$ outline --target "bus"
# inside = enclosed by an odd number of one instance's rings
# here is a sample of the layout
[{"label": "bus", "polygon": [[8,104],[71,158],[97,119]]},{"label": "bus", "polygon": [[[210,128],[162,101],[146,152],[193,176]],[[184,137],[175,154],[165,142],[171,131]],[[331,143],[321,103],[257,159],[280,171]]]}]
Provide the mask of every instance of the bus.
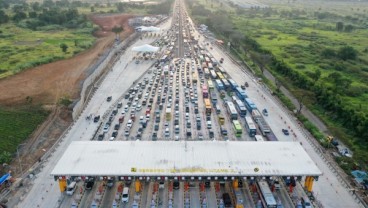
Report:
[{"label": "bus", "polygon": [[234,103],[236,108],[239,113],[240,117],[245,117],[246,115],[246,107],[245,107],[243,102],[241,100],[237,99],[234,101]]},{"label": "bus", "polygon": [[208,79],[210,75],[210,73],[208,69],[209,68],[203,68],[205,77],[206,78]]},{"label": "bus", "polygon": [[220,72],[218,72],[216,73],[219,79],[224,79],[224,77],[222,73]]},{"label": "bus", "polygon": [[222,82],[224,86],[225,91],[226,90],[231,90],[231,89],[230,85],[226,79],[221,79]]},{"label": "bus", "polygon": [[208,80],[207,82],[208,86],[209,89],[212,90],[214,89],[214,86],[212,80]]},{"label": "bus", "polygon": [[242,87],[236,87],[234,91],[235,91],[235,93],[239,98],[241,100],[245,100],[243,99],[247,98],[247,96],[244,90],[242,89],[240,88]]},{"label": "bus", "polygon": [[237,120],[238,118],[238,114],[233,103],[228,101],[229,102],[226,102],[227,111],[232,121],[233,120]]},{"label": "bus", "polygon": [[211,103],[209,99],[207,98],[205,98],[204,101],[206,114],[209,115],[211,114]]},{"label": "bus", "polygon": [[241,137],[242,135],[242,130],[240,122],[237,120],[233,120],[233,122],[232,120],[235,132],[236,137]]},{"label": "bus", "polygon": [[252,101],[248,98],[245,98],[244,101],[245,107],[249,110],[247,111],[251,112],[255,109],[257,109],[256,105],[252,102],[254,101]]},{"label": "bus", "polygon": [[208,63],[208,67],[211,71],[213,68],[213,67],[212,63]]},{"label": "bus", "polygon": [[261,193],[261,200],[263,205],[265,205],[262,207],[271,208],[276,208],[277,206],[276,200],[275,199],[271,191],[267,182],[263,181],[258,181],[257,184],[259,189]]},{"label": "bus", "polygon": [[228,79],[228,81],[230,84],[233,90],[234,90],[238,87],[237,83],[233,80],[232,79]]},{"label": "bus", "polygon": [[211,75],[212,80],[213,79],[216,79],[217,77],[217,75],[215,71],[213,70],[209,70]]},{"label": "bus", "polygon": [[203,98],[208,98],[208,89],[206,85],[204,85],[203,84],[202,89]]},{"label": "bus", "polygon": [[217,96],[215,92],[214,91],[210,91],[210,95],[211,101],[214,105],[217,103]]},{"label": "bus", "polygon": [[216,79],[215,82],[216,82],[216,86],[219,91],[222,90],[224,90],[224,87],[222,83],[219,79]]},{"label": "bus", "polygon": [[261,142],[265,141],[261,135],[255,135],[255,141],[260,142]]},{"label": "bus", "polygon": [[256,131],[257,131],[255,123],[254,123],[252,118],[250,117],[246,117],[245,120],[245,127],[250,137],[252,137],[256,136]]}]

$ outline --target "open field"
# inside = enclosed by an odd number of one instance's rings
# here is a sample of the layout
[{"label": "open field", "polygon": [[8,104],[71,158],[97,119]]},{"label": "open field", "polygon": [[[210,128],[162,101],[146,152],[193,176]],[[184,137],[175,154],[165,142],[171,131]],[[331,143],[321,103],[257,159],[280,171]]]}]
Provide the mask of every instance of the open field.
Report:
[{"label": "open field", "polygon": [[[90,24],[88,28],[72,30],[71,29],[67,29],[44,31],[34,31],[29,29],[18,27],[12,23],[9,23],[0,25],[0,28],[2,40],[0,44],[0,60],[1,64],[0,69],[0,79],[17,73],[25,69],[30,68],[57,60],[68,58],[92,46],[95,40],[95,39],[91,34],[94,25]],[[66,54],[61,49],[59,45],[65,43],[68,47]]]},{"label": "open field", "polygon": [[[251,66],[257,69],[262,65],[270,69],[274,76],[299,99],[303,99],[304,104],[327,124],[328,128],[332,134],[350,147],[354,152],[354,157],[362,167],[367,167],[367,151],[366,133],[363,129],[368,127],[366,116],[368,112],[368,107],[365,103],[368,99],[368,46],[368,32],[367,25],[368,19],[365,14],[368,9],[368,2],[362,2],[356,3],[340,1],[304,1],[300,2],[276,1],[259,1],[270,8],[235,9],[235,15],[233,9],[225,10],[220,14],[216,11],[226,9],[216,2],[210,9],[212,13],[205,16],[197,15],[198,23],[208,24],[210,28],[219,38],[233,43],[233,47],[243,59],[247,60]],[[194,5],[202,4],[206,8],[205,0],[197,0]],[[345,56],[346,51],[352,52],[352,56]],[[324,135],[316,138],[324,140]],[[267,53],[271,56],[268,60]]]},{"label": "open field", "polygon": [[30,134],[38,127],[38,125],[42,123],[48,114],[48,112],[44,110],[39,106],[32,106],[27,108],[15,109],[8,109],[0,108],[0,136],[1,140],[0,147],[0,152],[6,151],[10,153],[15,152],[18,144],[27,139]]}]

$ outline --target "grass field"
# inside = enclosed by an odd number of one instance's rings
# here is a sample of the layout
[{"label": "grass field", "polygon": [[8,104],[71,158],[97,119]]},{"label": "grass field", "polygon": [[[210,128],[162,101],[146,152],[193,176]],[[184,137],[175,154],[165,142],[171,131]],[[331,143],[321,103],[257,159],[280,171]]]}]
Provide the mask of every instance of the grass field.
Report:
[{"label": "grass field", "polygon": [[26,107],[15,109],[8,109],[0,108],[0,136],[1,140],[0,147],[0,152],[5,152],[13,153],[16,151],[17,145],[23,142],[45,119],[49,113],[36,106],[29,106],[31,107]]},{"label": "grass field", "polygon": [[[230,20],[233,24],[232,30],[221,25],[225,22],[212,22],[208,17],[198,14],[194,17],[198,23],[209,23],[215,33],[226,42],[231,39],[228,34],[242,33],[243,39],[237,42],[233,42],[239,56],[254,68],[258,68],[250,58],[255,53],[261,54],[266,50],[278,61],[294,72],[288,74],[277,71],[271,61],[264,63],[275,77],[297,97],[308,96],[302,102],[328,125],[330,132],[351,148],[354,152],[354,158],[363,168],[368,166],[368,147],[364,136],[359,136],[355,131],[358,127],[366,130],[365,126],[352,126],[352,118],[358,114],[363,117],[368,114],[368,18],[367,14],[368,8],[368,2],[332,1],[294,1],[282,0],[278,1],[268,0],[259,0],[259,3],[270,6],[266,8],[258,8],[240,9],[234,6],[235,10],[226,10]],[[342,115],[323,107],[321,99],[331,98],[327,96],[317,99],[314,95],[314,88],[299,88],[296,81],[296,74],[302,76],[306,80],[311,80],[313,86],[322,86],[339,98],[338,106],[359,113],[347,115]],[[342,58],[341,48],[351,46],[356,53],[356,58],[346,59]],[[216,15],[217,11],[227,8],[217,3],[211,5],[212,17]],[[339,85],[343,85],[343,80],[348,80],[349,84],[345,87],[338,89]],[[206,5],[206,0],[196,0],[195,4]],[[338,21],[343,23],[344,29],[337,30]],[[325,138],[320,132],[315,132],[318,138]],[[343,79],[333,80],[336,73]],[[320,76],[316,79],[314,75],[320,71]],[[346,30],[349,26],[353,30]],[[233,0],[234,3],[240,2],[237,0]],[[241,2],[247,4],[247,0]]]},{"label": "grass field", "polygon": [[[12,23],[8,23],[0,25],[0,35],[1,39],[0,46],[0,78],[3,78],[19,72],[25,69],[29,68],[56,60],[68,58],[92,46],[95,40],[95,39],[91,34],[94,25],[90,24],[87,28],[81,29],[55,29],[36,31],[19,27]],[[66,54],[61,51],[60,44],[65,43],[68,47]]]}]

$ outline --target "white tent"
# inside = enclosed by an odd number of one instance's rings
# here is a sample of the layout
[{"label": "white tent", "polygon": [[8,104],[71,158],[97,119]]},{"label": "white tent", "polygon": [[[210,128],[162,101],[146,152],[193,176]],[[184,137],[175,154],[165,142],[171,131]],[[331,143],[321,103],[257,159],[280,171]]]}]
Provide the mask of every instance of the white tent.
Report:
[{"label": "white tent", "polygon": [[141,52],[155,52],[159,50],[159,47],[155,47],[148,44],[145,44],[145,45],[133,47],[132,50],[132,51]]},{"label": "white tent", "polygon": [[148,27],[142,26],[138,27],[135,28],[135,29],[142,32],[156,32],[160,31],[160,28],[152,26]]}]

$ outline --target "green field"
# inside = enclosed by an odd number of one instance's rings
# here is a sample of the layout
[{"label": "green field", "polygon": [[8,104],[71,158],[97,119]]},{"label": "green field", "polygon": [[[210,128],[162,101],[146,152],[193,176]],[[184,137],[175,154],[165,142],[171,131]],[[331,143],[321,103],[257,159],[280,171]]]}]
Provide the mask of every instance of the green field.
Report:
[{"label": "green field", "polygon": [[[56,60],[68,58],[92,46],[95,40],[95,39],[91,34],[94,25],[90,24],[88,28],[80,29],[63,29],[53,30],[51,27],[49,31],[35,31],[25,28],[17,27],[14,23],[0,24],[0,35],[1,39],[0,46],[0,79],[19,72],[25,69],[29,68]],[[67,52],[65,53],[61,50],[60,45],[64,43],[68,46]]]},{"label": "green field", "polygon": [[[14,153],[16,151],[17,145],[24,141],[45,119],[49,113],[36,106],[30,106],[14,109],[10,109],[0,108],[0,139],[1,137],[0,150],[1,154],[4,154],[4,152]],[[1,163],[5,162],[9,162],[0,155]]]},{"label": "green field", "polygon": [[[351,2],[337,1],[292,1],[282,0],[277,2],[270,0],[262,0],[261,3],[271,6],[267,8],[252,8],[244,9],[233,5],[231,9],[221,5],[220,0],[188,0],[188,4],[192,14],[197,22],[207,24],[219,39],[231,42],[233,46],[232,51],[256,70],[257,74],[261,75],[260,66],[266,66],[274,76],[298,98],[304,97],[303,103],[326,123],[331,133],[350,147],[354,152],[354,159],[364,167],[368,167],[368,135],[366,129],[368,129],[368,25],[368,2],[360,2],[356,4]],[[323,142],[324,137],[303,118],[301,118],[304,124],[308,125],[315,136]],[[204,15],[198,11],[204,11]]]}]

